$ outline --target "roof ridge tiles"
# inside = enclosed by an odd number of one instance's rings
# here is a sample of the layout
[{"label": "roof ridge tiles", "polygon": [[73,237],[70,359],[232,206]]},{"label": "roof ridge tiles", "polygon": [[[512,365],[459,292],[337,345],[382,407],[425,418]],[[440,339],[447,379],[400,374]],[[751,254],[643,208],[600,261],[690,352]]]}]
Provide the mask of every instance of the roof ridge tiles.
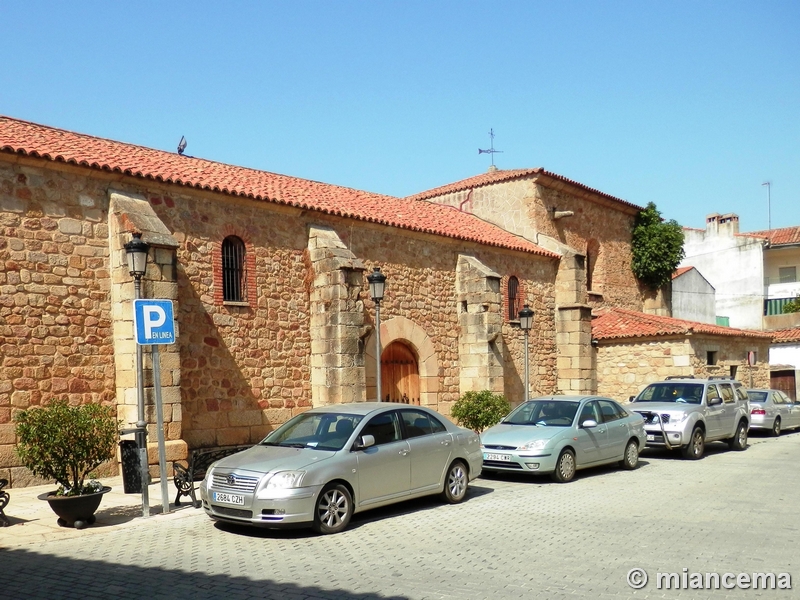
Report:
[{"label": "roof ridge tiles", "polygon": [[199,158],[48,126],[0,115],[0,152],[18,154],[94,169],[120,173],[139,178],[280,204],[436,235],[553,258],[559,256],[526,239],[511,233],[475,215],[432,202],[396,197],[318,181]]},{"label": "roof ridge tiles", "polygon": [[700,334],[720,335],[737,337],[772,338],[772,333],[740,329],[692,321],[659,315],[649,314],[618,307],[612,307],[600,313],[592,320],[592,336],[597,339],[618,339],[648,337],[663,335]]}]

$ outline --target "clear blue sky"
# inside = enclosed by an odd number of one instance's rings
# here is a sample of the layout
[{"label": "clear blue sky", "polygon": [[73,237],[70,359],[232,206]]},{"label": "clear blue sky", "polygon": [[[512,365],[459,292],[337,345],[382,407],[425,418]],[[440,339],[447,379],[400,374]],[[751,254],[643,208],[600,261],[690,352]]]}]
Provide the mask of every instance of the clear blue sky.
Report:
[{"label": "clear blue sky", "polygon": [[0,73],[0,114],[170,151],[185,134],[190,155],[402,197],[486,171],[491,159],[476,150],[489,147],[489,128],[495,131],[496,165],[506,169],[539,166],[640,205],[654,201],[665,218],[701,228],[708,212],[738,212],[743,232],[768,228],[767,180],[771,181],[771,226],[800,225],[800,4],[797,0],[745,2],[699,1],[405,1],[51,2],[0,0],[0,28],[5,56]]}]

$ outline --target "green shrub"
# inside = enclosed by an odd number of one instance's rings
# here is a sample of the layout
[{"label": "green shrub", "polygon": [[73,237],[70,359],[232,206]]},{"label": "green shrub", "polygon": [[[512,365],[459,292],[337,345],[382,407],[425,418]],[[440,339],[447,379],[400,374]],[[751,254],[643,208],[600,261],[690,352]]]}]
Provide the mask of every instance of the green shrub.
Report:
[{"label": "green shrub", "polygon": [[786,303],[783,307],[782,312],[785,314],[791,313],[800,312],[800,294],[795,299]]},{"label": "green shrub", "polygon": [[472,391],[466,392],[452,407],[451,414],[461,426],[480,432],[498,423],[510,410],[510,405],[504,396],[500,394],[494,394],[488,390],[483,390],[479,392]]},{"label": "green shrub", "polygon": [[71,407],[66,400],[54,400],[42,407],[33,407],[19,412],[15,417],[15,430],[18,440],[16,450],[24,466],[41,478],[54,480],[60,485],[59,494],[72,496],[96,491],[93,487],[83,485],[86,476],[107,460],[114,458],[119,424],[114,416],[112,407],[92,403]]}]

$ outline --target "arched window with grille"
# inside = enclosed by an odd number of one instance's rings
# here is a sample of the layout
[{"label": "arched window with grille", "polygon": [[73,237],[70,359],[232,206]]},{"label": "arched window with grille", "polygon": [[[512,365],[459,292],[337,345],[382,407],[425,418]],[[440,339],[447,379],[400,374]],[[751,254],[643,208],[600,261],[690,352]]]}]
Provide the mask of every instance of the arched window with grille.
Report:
[{"label": "arched window with grille", "polygon": [[246,302],[246,279],[245,244],[241,239],[235,236],[228,236],[222,242],[222,269],[223,301],[236,302]]},{"label": "arched window with grille", "polygon": [[508,280],[507,290],[508,312],[508,319],[511,321],[515,321],[519,319],[519,312],[521,305],[519,294],[519,283],[518,278],[514,276],[510,276]]}]

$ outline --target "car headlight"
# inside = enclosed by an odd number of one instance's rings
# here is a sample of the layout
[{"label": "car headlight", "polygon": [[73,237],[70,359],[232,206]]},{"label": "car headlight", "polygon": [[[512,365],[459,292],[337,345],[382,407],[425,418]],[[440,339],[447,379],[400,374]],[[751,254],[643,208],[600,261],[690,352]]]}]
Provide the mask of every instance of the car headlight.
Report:
[{"label": "car headlight", "polygon": [[688,413],[681,413],[677,414],[670,414],[669,421],[669,425],[682,423],[684,421],[688,418]]},{"label": "car headlight", "polygon": [[549,440],[545,440],[540,439],[534,440],[520,446],[517,450],[540,450],[544,449],[548,441]]},{"label": "car headlight", "polygon": [[288,489],[300,487],[303,478],[306,473],[305,471],[285,471],[281,472],[278,472],[269,479],[264,489],[269,490]]}]

